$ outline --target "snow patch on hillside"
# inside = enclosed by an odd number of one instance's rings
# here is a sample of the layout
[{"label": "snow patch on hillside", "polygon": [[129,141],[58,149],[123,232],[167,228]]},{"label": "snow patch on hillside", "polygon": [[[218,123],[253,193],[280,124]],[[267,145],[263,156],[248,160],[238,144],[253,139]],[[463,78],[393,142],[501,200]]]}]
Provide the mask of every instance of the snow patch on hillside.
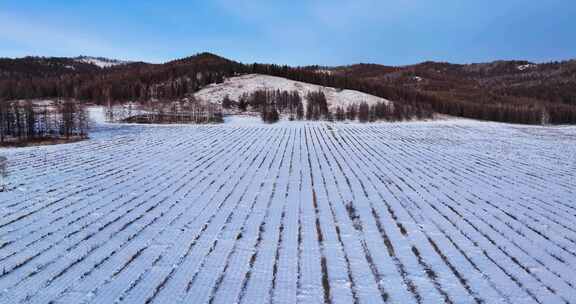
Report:
[{"label": "snow patch on hillside", "polygon": [[534,64],[524,64],[526,65],[521,65],[517,66],[517,69],[521,71],[522,71],[536,67],[536,65]]},{"label": "snow patch on hillside", "polygon": [[332,75],[333,73],[333,71],[326,69],[320,69],[315,71],[320,74]]},{"label": "snow patch on hillside", "polygon": [[297,91],[303,99],[304,106],[306,106],[306,95],[310,92],[322,91],[326,96],[329,107],[346,106],[350,104],[365,102],[369,104],[375,104],[379,102],[387,103],[391,101],[382,98],[357,91],[351,90],[343,90],[290,80],[285,78],[256,74],[250,74],[227,79],[222,83],[209,85],[195,94],[197,99],[214,103],[221,103],[222,99],[227,95],[233,100],[237,101],[243,93],[249,93],[259,90],[276,90]]},{"label": "snow patch on hillside", "polygon": [[127,64],[130,62],[98,57],[90,57],[82,56],[77,58],[76,57],[76,61],[95,65],[101,68],[109,68],[114,66]]}]

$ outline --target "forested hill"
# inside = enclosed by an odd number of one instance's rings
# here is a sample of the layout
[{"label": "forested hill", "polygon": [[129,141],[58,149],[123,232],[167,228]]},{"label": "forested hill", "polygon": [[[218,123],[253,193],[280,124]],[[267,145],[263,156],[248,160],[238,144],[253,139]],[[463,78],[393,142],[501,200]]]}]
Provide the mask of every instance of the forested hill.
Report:
[{"label": "forested hill", "polygon": [[576,61],[536,64],[524,61],[500,61],[489,63],[462,65],[445,63],[429,62],[408,66],[396,67],[373,64],[360,64],[342,67],[293,67],[263,64],[243,64],[209,53],[202,53],[193,56],[160,64],[130,62],[94,57],[60,58],[30,57],[15,59],[0,59],[0,99],[6,100],[40,98],[73,98],[97,103],[120,102],[131,100],[171,100],[189,96],[209,84],[222,82],[224,78],[242,74],[253,73],[277,76],[299,81],[345,89],[359,90],[376,96],[445,114],[487,120],[534,124],[547,123],[576,123]]},{"label": "forested hill", "polygon": [[165,99],[182,97],[197,90],[204,85],[218,81],[223,77],[242,72],[244,65],[207,53],[194,56],[162,64],[152,64],[140,62],[123,62],[116,64],[102,64],[113,60],[101,58],[97,61],[91,60],[78,60],[78,58],[54,58],[30,57],[19,59],[4,59],[0,61],[0,99],[13,99],[67,97],[94,102],[119,102],[138,99],[142,100],[154,98]]},{"label": "forested hill", "polygon": [[[371,83],[409,89],[442,101],[443,106],[438,111],[459,116],[485,115],[484,119],[509,121],[505,116],[506,111],[497,110],[506,107],[516,107],[533,108],[544,107],[554,111],[553,116],[564,122],[574,122],[574,108],[576,104],[576,60],[569,61],[538,64],[526,61],[497,61],[489,63],[467,64],[456,64],[433,62],[426,62],[410,66],[396,67],[371,64],[362,64],[326,69],[322,69],[336,75],[361,80]],[[468,109],[474,113],[469,113]]]},{"label": "forested hill", "polygon": [[330,70],[334,74],[347,76],[372,82],[406,87],[436,95],[441,97],[466,99],[489,102],[521,103],[529,100],[572,105],[576,105],[576,60],[571,61],[536,64],[525,61],[498,61],[490,63],[463,65],[444,63],[427,62],[415,65],[402,67],[393,67],[370,64],[361,64],[344,67],[334,68]]}]

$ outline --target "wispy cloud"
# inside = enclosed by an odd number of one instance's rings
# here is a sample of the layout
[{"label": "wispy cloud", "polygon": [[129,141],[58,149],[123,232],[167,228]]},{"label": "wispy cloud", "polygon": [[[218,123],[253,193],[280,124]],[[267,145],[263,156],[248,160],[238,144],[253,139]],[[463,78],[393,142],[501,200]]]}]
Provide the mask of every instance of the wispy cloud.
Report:
[{"label": "wispy cloud", "polygon": [[514,0],[503,1],[499,0],[470,1],[454,0],[294,0],[286,1],[252,0],[177,1],[159,4],[159,1],[137,0],[115,1],[111,0],[89,1],[44,1],[40,0],[0,1],[0,56],[44,55],[49,56],[97,55],[122,59],[160,62],[206,50],[216,52],[245,62],[262,61],[293,64],[346,64],[360,61],[393,64],[407,64],[431,59],[461,62],[484,61],[501,58],[522,58],[537,60],[574,56],[575,42],[574,38],[576,2],[563,0],[536,1]]},{"label": "wispy cloud", "polygon": [[[44,55],[71,56],[83,54],[96,54],[105,56],[114,55],[126,56],[127,54],[112,45],[104,39],[95,35],[79,32],[73,29],[60,27],[45,23],[39,20],[33,20],[19,16],[5,13],[0,13],[0,49],[8,53],[10,49],[14,49],[14,45],[18,45],[20,49],[24,48],[28,50],[28,55]],[[0,55],[3,55],[1,50]]]},{"label": "wispy cloud", "polygon": [[362,28],[374,25],[381,26],[394,20],[399,16],[418,10],[415,9],[423,3],[419,0],[389,0],[385,1],[379,0],[315,0],[310,2],[310,9],[313,16],[326,27],[338,29]]}]

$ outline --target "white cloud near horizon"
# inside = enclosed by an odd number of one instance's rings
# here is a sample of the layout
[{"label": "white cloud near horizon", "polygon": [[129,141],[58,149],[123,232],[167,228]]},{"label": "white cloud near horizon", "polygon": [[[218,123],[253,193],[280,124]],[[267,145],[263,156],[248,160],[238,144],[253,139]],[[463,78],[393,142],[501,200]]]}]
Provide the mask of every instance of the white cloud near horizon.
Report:
[{"label": "white cloud near horizon", "polygon": [[101,37],[95,35],[77,31],[73,29],[47,24],[40,20],[33,20],[12,14],[0,12],[0,56],[9,57],[18,57],[10,54],[12,49],[17,49],[13,46],[18,44],[18,50],[24,48],[30,52],[26,55],[33,56],[67,56],[90,55],[117,57],[130,57],[130,55],[122,50],[112,46],[112,44]]}]

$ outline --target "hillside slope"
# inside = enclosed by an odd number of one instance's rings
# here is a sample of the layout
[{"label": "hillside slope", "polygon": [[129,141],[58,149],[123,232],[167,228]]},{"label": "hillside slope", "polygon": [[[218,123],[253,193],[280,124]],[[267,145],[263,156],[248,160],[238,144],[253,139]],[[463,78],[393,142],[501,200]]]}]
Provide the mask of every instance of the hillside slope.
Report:
[{"label": "hillside slope", "polygon": [[113,59],[111,59],[100,57],[81,56],[76,58],[75,58],[77,62],[81,62],[89,64],[94,65],[100,68],[108,68],[121,65],[125,65],[131,63],[130,61],[124,61]]},{"label": "hillside slope", "polygon": [[372,83],[384,84],[411,89],[447,100],[460,101],[469,101],[480,104],[553,104],[576,105],[576,60],[571,61],[544,63],[538,64],[526,61],[496,61],[488,63],[462,64],[455,64],[439,62],[426,62],[408,66],[394,67],[372,64],[360,64],[330,69],[332,74],[359,79]]},{"label": "hillside slope", "polygon": [[[98,66],[120,61],[111,60],[83,62],[75,58],[55,58],[29,57],[18,59],[0,59],[0,100],[51,98],[71,98],[100,104],[158,100],[168,102],[188,97],[211,85],[220,83],[231,77],[250,74],[270,75],[326,87],[353,90],[393,101],[398,105],[413,109],[475,119],[528,124],[576,124],[576,61],[557,62],[538,64],[525,61],[500,61],[476,64],[454,64],[438,62],[426,62],[414,65],[394,67],[375,64],[362,64],[340,67],[294,67],[265,64],[243,64],[209,53],[203,53],[162,64],[150,64],[140,62],[121,64],[105,68]],[[278,83],[265,81],[263,88],[288,90],[294,87],[293,83]],[[354,94],[347,96],[348,91],[344,90],[336,95],[347,104],[349,100],[359,101]],[[218,94],[219,86],[209,90],[210,99],[221,100],[226,93]],[[229,94],[233,99],[236,92],[246,92],[240,89],[233,89]],[[372,98],[366,98],[367,103],[371,103]]]},{"label": "hillside slope", "polygon": [[344,90],[301,82],[273,76],[256,74],[248,74],[240,76],[228,78],[222,83],[209,85],[195,94],[195,98],[215,103],[221,103],[222,99],[227,95],[233,100],[238,100],[242,94],[248,94],[258,90],[266,90],[297,91],[303,98],[304,106],[306,102],[306,97],[307,93],[321,91],[326,95],[328,106],[332,109],[338,106],[345,107],[350,104],[359,104],[364,101],[370,105],[380,102],[388,103],[388,100],[361,92],[352,90]]}]

